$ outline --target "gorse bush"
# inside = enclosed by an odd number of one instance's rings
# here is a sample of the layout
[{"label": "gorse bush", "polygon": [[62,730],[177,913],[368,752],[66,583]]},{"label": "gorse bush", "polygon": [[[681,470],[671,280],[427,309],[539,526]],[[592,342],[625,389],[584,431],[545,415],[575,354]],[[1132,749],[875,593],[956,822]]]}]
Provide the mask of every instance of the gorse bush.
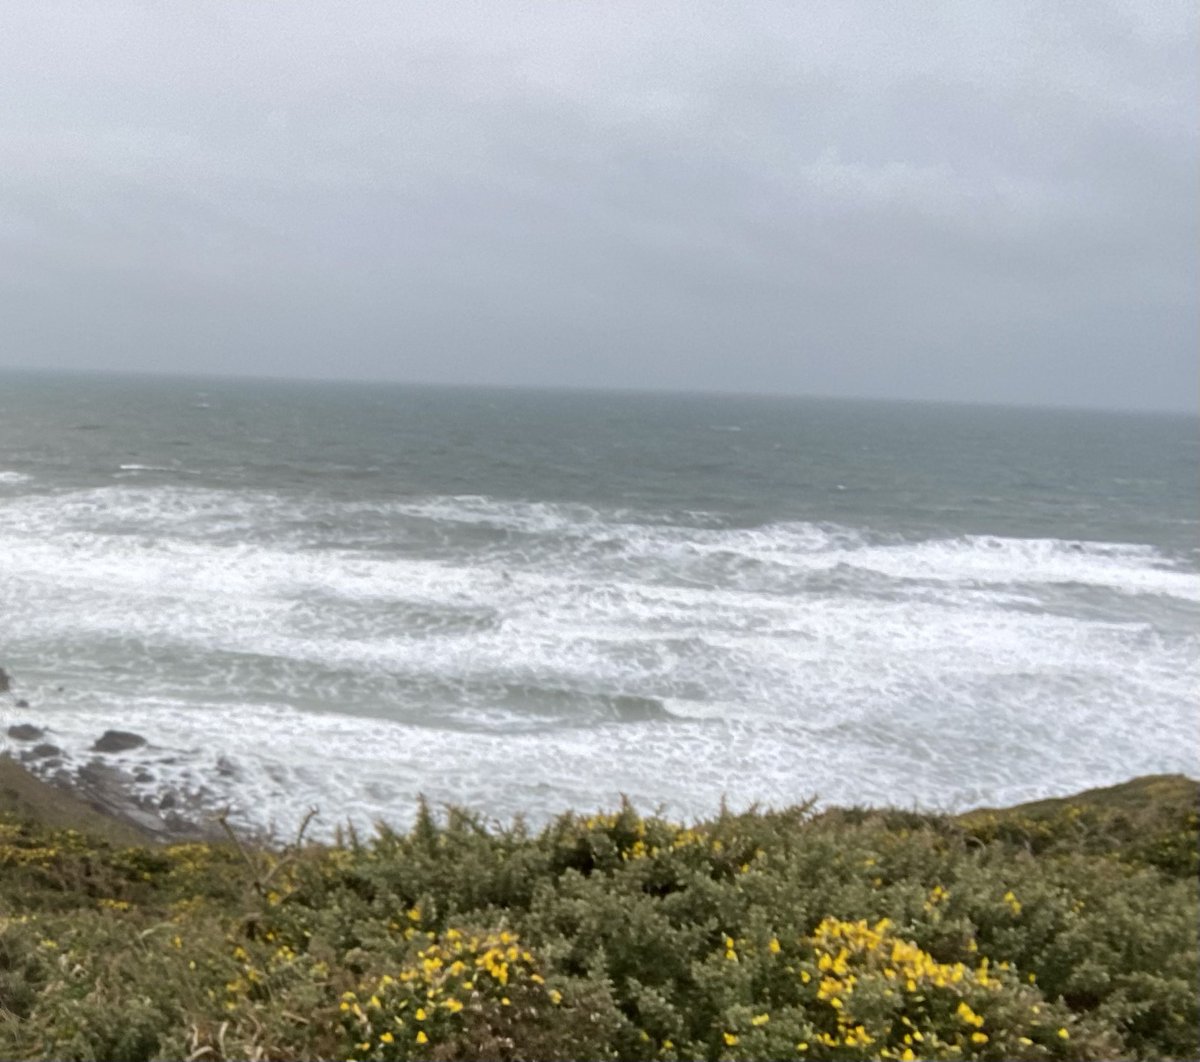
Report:
[{"label": "gorse bush", "polygon": [[729,814],[691,827],[639,815],[630,807],[591,816],[565,815],[542,831],[490,828],[460,809],[439,817],[422,807],[413,830],[276,851],[223,845],[118,847],[74,833],[0,819],[0,1058],[181,1058],[506,1059],[1046,1059],[1199,1058],[1197,979],[1196,785],[1178,778],[1148,780],[1064,802],[953,818],[866,810]]}]

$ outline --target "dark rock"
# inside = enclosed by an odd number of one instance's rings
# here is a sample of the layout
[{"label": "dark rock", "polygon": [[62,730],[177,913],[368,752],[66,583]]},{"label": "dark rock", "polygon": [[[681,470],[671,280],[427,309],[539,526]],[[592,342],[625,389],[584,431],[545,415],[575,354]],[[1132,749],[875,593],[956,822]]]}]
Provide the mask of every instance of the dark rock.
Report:
[{"label": "dark rock", "polygon": [[154,781],[154,775],[148,770],[144,768],[140,768],[134,771],[134,780],[139,783],[149,783]]},{"label": "dark rock", "polygon": [[28,701],[24,699],[19,699],[15,701],[15,708],[29,708],[30,706]]},{"label": "dark rock", "polygon": [[14,724],[8,728],[7,733],[10,738],[23,741],[31,741],[36,740],[44,736],[45,732],[43,729],[28,723]]},{"label": "dark rock", "polygon": [[9,691],[11,687],[11,678],[9,674],[4,668],[0,667],[0,693]]},{"label": "dark rock", "polygon": [[126,751],[146,744],[146,739],[138,734],[116,730],[107,730],[92,746],[93,751],[106,753]]},{"label": "dark rock", "polygon": [[31,759],[43,759],[53,757],[58,757],[63,755],[63,750],[53,744],[47,743],[40,743],[33,748],[28,754]]},{"label": "dark rock", "polygon": [[95,760],[78,768],[72,781],[72,789],[79,795],[83,797],[97,810],[131,824],[153,836],[162,837],[168,830],[160,817],[143,809],[128,791],[128,776],[118,769]]}]

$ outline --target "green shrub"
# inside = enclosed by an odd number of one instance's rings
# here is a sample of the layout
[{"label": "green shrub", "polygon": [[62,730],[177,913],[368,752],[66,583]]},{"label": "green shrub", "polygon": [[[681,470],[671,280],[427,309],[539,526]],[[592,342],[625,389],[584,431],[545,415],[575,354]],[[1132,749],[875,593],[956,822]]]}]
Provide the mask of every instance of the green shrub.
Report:
[{"label": "green shrub", "polygon": [[274,850],[229,845],[117,846],[79,834],[0,817],[0,1057],[103,1059],[197,1058],[532,1059],[1199,1058],[1195,783],[1153,779],[1063,802],[952,818],[894,811],[753,812],[686,827],[639,814],[627,805],[608,813],[562,816],[543,830],[487,829],[470,813],[453,810],[440,819],[423,806],[412,831]]}]

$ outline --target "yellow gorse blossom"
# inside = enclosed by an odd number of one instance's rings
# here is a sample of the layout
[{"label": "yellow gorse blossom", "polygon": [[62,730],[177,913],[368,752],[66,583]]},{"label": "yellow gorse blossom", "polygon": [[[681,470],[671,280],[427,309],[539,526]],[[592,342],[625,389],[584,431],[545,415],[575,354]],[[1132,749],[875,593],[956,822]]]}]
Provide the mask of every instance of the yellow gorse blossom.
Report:
[{"label": "yellow gorse blossom", "polygon": [[[985,957],[975,967],[961,962],[941,962],[917,945],[896,935],[891,921],[843,921],[831,917],[823,920],[808,939],[813,951],[813,963],[820,975],[808,998],[815,1021],[828,1026],[818,1035],[826,1048],[864,1048],[873,1044],[880,1057],[916,1059],[918,1047],[934,1029],[919,1030],[908,1014],[927,1013],[928,1001],[940,995],[953,1007],[957,1019],[967,1027],[952,1041],[960,1051],[990,1043],[990,1035],[982,1030],[985,1019],[974,1007],[989,994],[1002,990],[1004,976],[1013,977],[1008,963],[992,966]],[[901,1002],[911,995],[918,1010],[897,1014],[898,1020],[876,1018],[878,994]],[[932,902],[941,903],[950,894],[938,885],[931,895]],[[800,983],[807,985],[813,980],[805,968],[798,971]],[[1038,1012],[1037,1004],[1027,1004],[1030,1016]],[[858,994],[868,982],[872,986],[870,993]]]},{"label": "yellow gorse blossom", "polygon": [[968,1024],[978,1027],[983,1025],[984,1019],[974,1012],[968,1003],[964,1000],[959,1003],[956,1012],[959,1018]]},{"label": "yellow gorse blossom", "polygon": [[[477,1009],[480,1005],[511,1006],[514,1000],[502,990],[507,986],[519,986],[525,994],[539,993],[553,1006],[563,1001],[559,991],[547,988],[533,953],[523,947],[518,935],[509,930],[471,935],[456,927],[439,934],[428,934],[431,943],[419,949],[407,965],[341,997],[342,1019],[356,1039],[381,1046],[394,1043],[397,1030],[406,1030],[405,1015],[419,1028],[408,1027],[417,1044],[436,1044],[462,1026],[460,1016],[469,1006]],[[358,1003],[360,997],[367,1000],[365,1008]]]}]

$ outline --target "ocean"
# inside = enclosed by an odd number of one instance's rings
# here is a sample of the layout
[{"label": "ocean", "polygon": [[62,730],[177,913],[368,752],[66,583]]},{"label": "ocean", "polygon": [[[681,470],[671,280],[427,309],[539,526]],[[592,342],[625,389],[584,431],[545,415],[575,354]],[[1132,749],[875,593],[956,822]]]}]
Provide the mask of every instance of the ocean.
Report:
[{"label": "ocean", "polygon": [[342,822],[407,824],[419,794],[503,821],[613,805],[624,795],[640,808],[692,819],[729,807],[872,803],[947,810],[1061,794],[1157,771],[1200,775],[1197,711],[1200,670],[1200,432],[1188,416],[755,397],[435,388],[379,384],[4,373],[0,375],[0,659],[29,708],[2,706],[0,720],[36,724],[71,763],[83,763],[106,728],[138,732],[146,745],[104,757],[128,771],[145,797],[181,791],[248,826],[288,831],[314,805],[326,832]]}]

